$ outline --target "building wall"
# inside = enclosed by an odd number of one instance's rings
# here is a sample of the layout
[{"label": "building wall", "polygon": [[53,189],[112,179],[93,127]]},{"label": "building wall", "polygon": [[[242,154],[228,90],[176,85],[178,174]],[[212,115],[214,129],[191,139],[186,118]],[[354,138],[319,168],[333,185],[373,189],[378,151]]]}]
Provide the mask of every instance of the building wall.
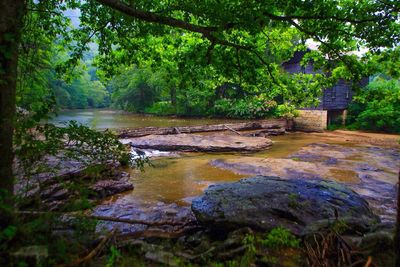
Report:
[{"label": "building wall", "polygon": [[327,110],[299,110],[299,116],[294,119],[294,128],[295,130],[306,131],[322,131],[326,129],[327,125]]},{"label": "building wall", "polygon": [[330,88],[324,89],[323,98],[323,109],[332,110],[340,110],[347,109],[348,106],[351,101],[353,96],[353,92],[349,83],[348,83],[343,80],[339,80],[337,84]]},{"label": "building wall", "polygon": [[[323,89],[321,100],[319,106],[315,107],[309,107],[309,109],[339,110],[347,109],[348,106],[351,101],[353,96],[353,92],[351,87],[351,83],[343,80],[339,80],[337,84],[332,87]],[[288,61],[282,64],[283,68],[289,73],[293,74],[298,73],[303,73],[310,74],[321,73],[321,70],[314,70],[311,63],[304,67],[300,66],[301,61],[306,52],[302,51],[300,52],[296,52],[292,58]],[[360,82],[360,86],[367,84],[367,82],[364,81]]]}]

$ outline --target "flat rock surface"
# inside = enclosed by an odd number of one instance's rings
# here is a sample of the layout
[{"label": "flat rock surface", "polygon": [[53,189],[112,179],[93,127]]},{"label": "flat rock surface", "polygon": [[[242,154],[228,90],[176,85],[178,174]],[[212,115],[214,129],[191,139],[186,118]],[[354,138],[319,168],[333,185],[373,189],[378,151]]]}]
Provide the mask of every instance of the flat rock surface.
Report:
[{"label": "flat rock surface", "polygon": [[122,142],[136,148],[153,149],[171,151],[171,150],[182,151],[209,152],[219,152],[242,151],[257,151],[265,149],[272,145],[272,141],[269,139],[261,137],[248,137],[236,135],[205,135],[183,134],[177,134],[175,135],[152,135],[131,139],[124,139]]},{"label": "flat rock surface", "polygon": [[286,180],[272,176],[257,176],[252,178],[243,179],[237,182],[212,185],[205,191],[204,195],[192,201],[192,209],[198,221],[203,224],[217,230],[229,230],[246,226],[262,230],[270,230],[278,226],[286,227],[296,234],[301,234],[309,224],[319,220],[331,219],[335,221],[335,211],[339,218],[352,217],[361,218],[365,221],[379,221],[378,217],[369,208],[368,202],[346,186],[333,181],[294,179]]},{"label": "flat rock surface", "polygon": [[346,146],[333,144],[317,143],[313,143],[302,148],[295,153],[288,156],[288,158],[275,158],[244,156],[238,158],[213,160],[210,164],[215,167],[227,169],[239,174],[258,175],[277,176],[287,179],[321,179],[334,180],[338,182],[344,183],[350,188],[355,191],[368,201],[375,213],[379,215],[383,221],[394,221],[396,212],[396,192],[395,185],[398,179],[398,171],[400,160],[400,153],[398,149],[392,148],[385,148],[373,146]]}]

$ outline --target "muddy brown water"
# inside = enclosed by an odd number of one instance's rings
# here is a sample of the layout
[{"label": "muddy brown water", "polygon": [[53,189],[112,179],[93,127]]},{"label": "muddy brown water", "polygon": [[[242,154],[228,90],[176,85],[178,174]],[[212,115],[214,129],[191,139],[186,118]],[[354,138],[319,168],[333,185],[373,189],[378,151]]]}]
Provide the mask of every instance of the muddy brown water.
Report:
[{"label": "muddy brown water", "polygon": [[207,118],[180,118],[169,116],[156,116],[141,114],[135,114],[116,110],[102,109],[84,109],[80,110],[66,110],[59,113],[57,117],[52,118],[49,122],[53,123],[59,126],[65,125],[69,121],[74,120],[81,124],[97,129],[108,129],[131,128],[137,128],[153,126],[156,127],[166,127],[189,126],[211,124],[217,124],[231,122],[240,122],[244,120],[211,119]]},{"label": "muddy brown water", "polygon": [[[273,146],[266,150],[255,153],[180,153],[177,157],[176,155],[151,159],[152,166],[146,167],[144,173],[132,168],[127,170],[131,174],[135,189],[129,192],[111,197],[95,208],[94,214],[127,218],[138,218],[150,220],[162,220],[166,212],[173,217],[179,217],[183,219],[190,215],[190,204],[193,198],[200,195],[209,185],[224,182],[233,182],[245,177],[253,176],[239,171],[215,167],[210,164],[213,160],[232,161],[239,160],[247,163],[265,158],[278,159],[286,158],[315,143],[336,145],[339,150],[330,150],[327,156],[338,159],[340,164],[329,166],[327,179],[331,179],[354,186],[355,190],[363,195],[370,197],[369,201],[376,209],[384,211],[382,217],[391,220],[394,215],[394,193],[393,189],[396,182],[396,168],[399,164],[398,156],[389,157],[383,148],[350,142],[345,138],[330,138],[329,134],[291,133],[283,136],[270,137],[274,142]],[[97,129],[112,128],[156,126],[162,127],[196,125],[228,122],[228,120],[198,119],[181,119],[130,114],[107,110],[84,110],[63,112],[54,122],[59,123],[72,119]],[[377,170],[364,170],[360,175],[359,166],[365,163],[370,167],[377,166]],[[353,149],[351,153],[342,153],[340,149]],[[133,231],[128,226],[126,231]],[[107,227],[114,227],[108,223]]]},{"label": "muddy brown water", "polygon": [[[133,178],[135,190],[123,196],[125,198],[131,198],[136,201],[144,203],[156,203],[160,202],[169,203],[177,203],[180,205],[189,205],[192,198],[200,195],[205,188],[214,183],[227,182],[233,182],[250,175],[215,167],[209,164],[213,160],[223,160],[236,159],[241,157],[272,158],[285,158],[298,151],[302,148],[313,143],[322,143],[335,144],[350,147],[354,147],[354,145],[343,142],[332,141],[326,138],[319,137],[306,133],[292,133],[281,136],[270,137],[274,142],[272,147],[264,151],[253,153],[236,153],[232,154],[228,153],[221,154],[187,153],[182,154],[178,157],[152,159],[153,167],[147,167],[144,172],[133,169],[129,170]],[[357,182],[357,174],[353,171],[333,167],[331,171],[332,179],[340,182],[351,183]],[[363,157],[360,156],[353,161],[363,161]]]}]

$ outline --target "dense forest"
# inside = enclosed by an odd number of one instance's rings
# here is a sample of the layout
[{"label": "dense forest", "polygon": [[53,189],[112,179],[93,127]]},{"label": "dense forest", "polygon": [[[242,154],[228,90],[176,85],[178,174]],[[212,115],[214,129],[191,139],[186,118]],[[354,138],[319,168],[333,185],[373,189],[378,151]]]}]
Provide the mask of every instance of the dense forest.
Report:
[{"label": "dense forest", "polygon": [[[130,48],[121,48],[102,55],[96,42],[91,42],[85,51],[80,51],[82,56],[71,69],[71,57],[77,53],[70,45],[66,47],[67,40],[51,39],[35,27],[39,24],[37,15],[33,15],[28,25],[36,35],[27,34],[24,41],[26,47],[34,46],[34,49],[24,49],[20,66],[17,105],[26,110],[38,109],[44,102],[56,109],[114,108],[137,113],[146,113],[158,115],[203,116],[237,118],[289,117],[296,116],[296,109],[317,105],[324,88],[331,86],[341,78],[353,83],[356,94],[355,100],[349,111],[348,128],[395,132],[399,132],[396,121],[399,113],[398,96],[400,90],[399,83],[396,79],[398,70],[397,61],[389,64],[384,59],[387,55],[375,55],[370,51],[360,55],[352,55],[345,60],[354,60],[358,59],[367,63],[363,65],[353,62],[349,66],[340,61],[333,65],[332,76],[322,72],[315,75],[299,73],[291,74],[282,71],[282,63],[291,59],[294,52],[308,49],[309,44],[302,36],[301,32],[295,28],[284,29],[274,27],[252,38],[255,43],[269,40],[263,46],[269,51],[260,59],[258,53],[242,51],[238,49],[209,47],[201,57],[195,57],[196,53],[207,46],[204,40],[193,33],[182,35],[177,32],[171,32],[168,36],[148,35],[137,37],[129,42],[129,46],[139,47],[134,54]],[[327,61],[318,50],[311,50],[301,63],[305,66],[311,62],[315,68],[327,71]],[[357,88],[357,82],[361,77],[375,77],[366,88]],[[378,101],[389,100],[390,106],[375,104],[366,105],[367,100],[372,98]],[[72,32],[79,29],[79,20],[69,25]],[[388,118],[372,124],[376,117]],[[218,48],[224,55],[224,59],[219,56]],[[372,93],[378,90],[380,95]],[[273,42],[272,47],[268,42]]]}]

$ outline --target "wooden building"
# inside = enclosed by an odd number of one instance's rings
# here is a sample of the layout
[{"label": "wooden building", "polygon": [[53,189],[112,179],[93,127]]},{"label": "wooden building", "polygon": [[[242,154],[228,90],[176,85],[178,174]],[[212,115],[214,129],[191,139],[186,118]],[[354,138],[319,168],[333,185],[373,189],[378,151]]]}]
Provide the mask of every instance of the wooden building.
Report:
[{"label": "wooden building", "polygon": [[[326,114],[327,117],[325,121],[326,121],[328,125],[335,121],[341,120],[344,125],[346,119],[347,113],[347,109],[352,99],[354,92],[352,89],[352,83],[344,80],[339,80],[337,84],[329,88],[325,88],[322,95],[320,99],[320,104],[316,107],[310,107],[303,110],[324,110],[327,112],[318,114]],[[303,57],[309,50],[307,51],[301,51],[295,52],[294,56],[288,61],[283,63],[282,65],[285,70],[290,73],[299,73],[314,74],[320,71],[315,71],[311,62],[306,66],[301,66],[300,63]],[[360,83],[360,87],[363,87],[368,84],[368,78],[364,78]]]}]

